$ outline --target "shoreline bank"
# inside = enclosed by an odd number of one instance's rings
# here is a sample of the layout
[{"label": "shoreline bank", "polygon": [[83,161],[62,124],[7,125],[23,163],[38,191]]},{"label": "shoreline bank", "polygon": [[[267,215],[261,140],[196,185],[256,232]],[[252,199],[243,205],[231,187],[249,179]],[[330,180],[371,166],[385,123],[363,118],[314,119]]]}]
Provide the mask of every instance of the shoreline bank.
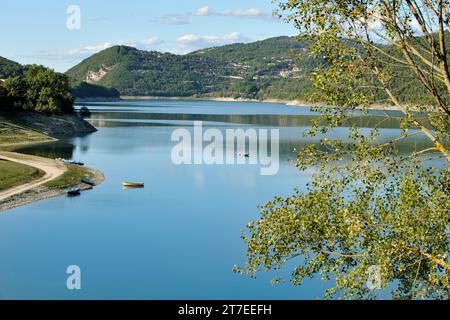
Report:
[{"label": "shoreline bank", "polygon": [[[45,185],[64,178],[64,174],[71,170],[70,167],[56,160],[13,152],[15,148],[22,146],[36,145],[45,144],[58,141],[58,139],[39,129],[46,124],[41,122],[36,125],[37,129],[30,126],[22,126],[9,119],[0,118],[0,122],[15,129],[12,133],[8,132],[5,139],[6,143],[0,143],[0,159],[37,168],[45,173],[43,177],[33,180],[21,185],[0,192],[0,213],[21,206],[42,200],[64,195],[66,188],[56,188]],[[82,167],[86,174],[97,186],[105,180],[105,176],[100,171],[86,167]],[[70,130],[82,130],[87,129],[91,131],[91,125],[77,126],[82,122],[77,119],[73,122],[69,122]],[[78,188],[82,189],[86,187],[80,180],[75,183],[70,182],[69,188]],[[31,141],[26,141],[30,132],[39,132],[39,138]],[[59,121],[71,121],[65,118]],[[9,134],[11,134],[16,139],[11,139]],[[9,142],[17,140],[19,142]]]},{"label": "shoreline bank", "polygon": [[[104,99],[100,98],[77,100],[75,101],[80,103],[87,102],[113,102],[131,100],[174,100],[197,101],[205,101],[228,102],[244,102],[267,103],[284,104],[288,106],[297,107],[330,107],[324,104],[314,104],[310,102],[301,100],[268,99],[261,100],[255,99],[236,98],[226,97],[197,97],[189,96],[191,97],[177,96],[172,97],[156,96],[121,96],[120,99]],[[396,106],[389,105],[385,104],[373,104],[369,106],[369,110],[386,111],[400,111],[401,109]]]},{"label": "shoreline bank", "polygon": [[[9,210],[23,206],[40,201],[58,197],[63,196],[67,193],[63,190],[53,189],[43,186],[39,186],[37,187],[26,191],[26,192],[12,196],[0,202],[0,214],[7,212]],[[89,170],[95,177],[91,179],[96,183],[96,187],[105,181],[105,177],[102,172],[97,170],[85,167],[85,169]],[[82,187],[82,184],[72,186],[75,188]]]},{"label": "shoreline bank", "polygon": [[[11,152],[0,151],[0,159],[27,165],[41,170],[45,172],[44,176],[40,178],[19,186],[5,190],[0,193],[0,213],[4,212],[8,210],[29,204],[39,201],[64,195],[67,192],[63,189],[48,188],[46,184],[56,180],[69,171],[69,167],[58,161],[47,158],[40,157]],[[83,167],[89,174],[92,181],[98,186],[106,179],[103,173],[98,170],[86,167]],[[75,188],[86,189],[86,185],[79,182],[70,187]]]}]

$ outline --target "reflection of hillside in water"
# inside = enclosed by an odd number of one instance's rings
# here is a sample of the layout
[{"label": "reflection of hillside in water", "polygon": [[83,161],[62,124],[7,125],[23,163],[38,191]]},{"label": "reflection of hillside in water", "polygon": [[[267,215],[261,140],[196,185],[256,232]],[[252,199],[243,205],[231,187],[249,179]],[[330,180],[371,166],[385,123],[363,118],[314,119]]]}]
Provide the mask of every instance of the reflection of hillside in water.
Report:
[{"label": "reflection of hillside in water", "polygon": [[[309,137],[304,137],[303,134],[309,127],[314,115],[216,115],[194,114],[138,113],[124,112],[107,112],[105,113],[93,113],[90,122],[104,131],[100,136],[100,145],[107,146],[113,144],[125,153],[130,153],[145,146],[152,148],[171,147],[175,145],[171,140],[171,134],[177,128],[182,127],[192,131],[194,121],[201,121],[205,130],[212,127],[219,129],[225,135],[225,129],[276,128],[280,130],[279,152],[281,161],[288,160],[294,160],[296,156],[294,150],[299,150],[311,143],[319,144],[325,136]],[[90,142],[90,136],[86,136],[33,146],[24,146],[15,150],[19,152],[51,158],[63,157],[72,160],[76,146],[81,153],[85,153],[89,150]],[[399,118],[378,115],[369,117],[357,116],[351,119],[348,125],[357,125],[364,128],[370,128],[375,127],[380,128],[381,134],[379,142],[386,142],[399,135],[398,127],[400,122]],[[397,142],[400,153],[404,154],[429,147],[428,140],[419,135]],[[327,136],[336,139],[341,139],[347,142],[348,128],[337,128]],[[156,130],[151,130],[151,127],[160,127]],[[268,147],[270,152],[270,136]]]},{"label": "reflection of hillside in water", "polygon": [[[195,114],[152,113],[113,112],[93,112],[90,119],[95,121],[95,124],[101,126],[125,126],[126,120],[133,120],[133,122],[139,122],[136,120],[147,120],[150,126],[152,120],[158,121],[202,121],[252,125],[257,126],[295,127],[306,127],[310,126],[313,119],[317,119],[316,115],[217,115]],[[401,118],[385,115],[373,115],[369,116],[355,116],[348,119],[343,126],[351,126],[355,125],[362,128],[387,128],[396,129],[400,127]],[[164,125],[157,122],[154,125]],[[116,122],[113,120],[121,120]],[[141,125],[145,125],[143,121]]]},{"label": "reflection of hillside in water", "polygon": [[[121,145],[120,146],[125,152],[131,152],[135,148],[140,148],[143,144],[147,144],[151,147],[163,147],[168,145],[176,145],[170,141],[172,132],[178,128],[185,128],[189,130],[193,137],[193,122],[185,120],[149,120],[136,120],[130,121],[117,119],[104,121],[98,120],[93,121],[94,126],[104,122],[105,127],[121,128],[125,134],[136,135],[128,131],[138,128],[142,128],[138,132],[146,137],[140,137],[146,141],[141,142],[135,141]],[[325,138],[325,136],[309,137],[302,135],[307,131],[307,127],[271,126],[265,126],[261,125],[260,129],[267,128],[276,128],[280,130],[279,150],[281,159],[295,159],[295,155],[294,150],[299,150],[311,143],[319,144],[321,139]],[[425,138],[419,135],[414,136],[400,141],[397,144],[400,153],[408,153],[429,147],[429,141]],[[226,136],[225,131],[228,129],[235,129],[240,128],[246,130],[254,127],[245,123],[240,126],[229,123],[217,122],[214,126],[214,122],[203,122],[203,130],[213,127],[220,130],[223,136]],[[387,129],[381,129],[381,135],[378,142],[382,143],[387,142],[399,135],[399,130]],[[348,129],[344,128],[338,128],[332,131],[332,138],[347,141]],[[146,132],[145,127],[160,127],[157,131],[160,135],[153,137],[152,130]],[[268,146],[270,151],[270,133]]]},{"label": "reflection of hillside in water", "polygon": [[53,159],[58,158],[72,159],[75,150],[75,146],[74,144],[59,141],[55,142],[35,145],[25,146],[14,149],[15,152],[17,152],[31,155],[44,157]]}]

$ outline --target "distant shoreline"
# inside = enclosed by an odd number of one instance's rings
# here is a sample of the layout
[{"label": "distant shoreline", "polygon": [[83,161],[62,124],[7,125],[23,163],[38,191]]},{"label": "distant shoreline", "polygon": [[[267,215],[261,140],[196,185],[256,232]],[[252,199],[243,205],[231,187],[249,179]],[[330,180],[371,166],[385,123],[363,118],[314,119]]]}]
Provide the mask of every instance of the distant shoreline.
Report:
[{"label": "distant shoreline", "polygon": [[[183,96],[175,96],[171,97],[163,96],[120,96],[120,98],[96,97],[98,98],[84,98],[75,100],[77,103],[94,102],[114,102],[130,100],[173,100],[196,101],[206,101],[229,102],[244,102],[267,103],[285,104],[285,105],[290,106],[297,107],[295,106],[306,107],[316,106],[319,107],[327,107],[323,104],[313,104],[309,102],[301,100],[268,99],[261,100],[255,99],[240,98],[222,97],[205,97]],[[400,108],[391,105],[381,104],[374,104],[369,107],[370,110],[395,111],[400,111]]]}]

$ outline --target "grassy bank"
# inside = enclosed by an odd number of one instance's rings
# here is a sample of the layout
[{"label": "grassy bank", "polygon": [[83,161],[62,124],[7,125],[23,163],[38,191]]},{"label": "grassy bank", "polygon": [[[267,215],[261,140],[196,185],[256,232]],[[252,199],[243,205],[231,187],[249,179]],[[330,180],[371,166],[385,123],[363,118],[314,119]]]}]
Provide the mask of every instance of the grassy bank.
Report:
[{"label": "grassy bank", "polygon": [[0,117],[0,146],[20,144],[31,143],[36,143],[49,141],[53,140],[51,138],[45,135],[32,130],[29,130],[19,126],[13,124],[5,120]]},{"label": "grassy bank", "polygon": [[0,191],[15,187],[30,182],[43,176],[44,172],[36,168],[4,160],[0,160]]},{"label": "grassy bank", "polygon": [[57,178],[45,184],[45,187],[56,190],[62,190],[75,187],[79,185],[82,179],[97,180],[95,174],[92,170],[82,167],[74,165],[67,165],[67,170],[64,174]]}]

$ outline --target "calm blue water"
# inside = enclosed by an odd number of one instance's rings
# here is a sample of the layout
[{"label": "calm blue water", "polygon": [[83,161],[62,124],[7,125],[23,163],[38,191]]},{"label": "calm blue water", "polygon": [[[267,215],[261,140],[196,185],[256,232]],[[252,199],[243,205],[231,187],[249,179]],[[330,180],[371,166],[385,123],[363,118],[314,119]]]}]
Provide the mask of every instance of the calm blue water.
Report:
[{"label": "calm blue water", "polygon": [[[102,171],[108,179],[102,185],[76,198],[61,197],[36,203],[0,214],[0,299],[267,299],[313,299],[321,296],[327,285],[316,279],[307,281],[300,287],[294,287],[287,283],[276,286],[269,284],[274,274],[261,274],[257,280],[234,274],[232,270],[234,264],[242,266],[245,261],[245,246],[240,236],[247,223],[259,217],[257,207],[277,196],[289,196],[295,187],[304,188],[312,172],[300,172],[287,160],[294,159],[293,149],[307,143],[300,135],[306,129],[301,117],[312,115],[307,109],[273,104],[172,101],[140,101],[102,104],[86,104],[93,111],[92,122],[100,129],[97,133],[82,137],[63,140],[55,144],[23,149],[19,151],[53,157],[74,158]],[[280,129],[281,161],[279,174],[272,176],[261,176],[257,165],[198,166],[176,166],[170,161],[173,144],[170,140],[172,132],[179,127],[191,128],[194,120],[204,120],[205,127],[215,127],[221,130],[232,127],[263,127]],[[75,292],[66,289],[66,268],[70,265],[79,265],[82,271],[82,290]],[[124,181],[146,181],[145,189],[123,190],[120,185]],[[398,132],[386,126],[383,130],[383,138],[395,136]],[[345,128],[335,131],[336,136],[344,134]],[[282,271],[286,276],[292,268]],[[424,144],[420,139],[415,144]]]}]

